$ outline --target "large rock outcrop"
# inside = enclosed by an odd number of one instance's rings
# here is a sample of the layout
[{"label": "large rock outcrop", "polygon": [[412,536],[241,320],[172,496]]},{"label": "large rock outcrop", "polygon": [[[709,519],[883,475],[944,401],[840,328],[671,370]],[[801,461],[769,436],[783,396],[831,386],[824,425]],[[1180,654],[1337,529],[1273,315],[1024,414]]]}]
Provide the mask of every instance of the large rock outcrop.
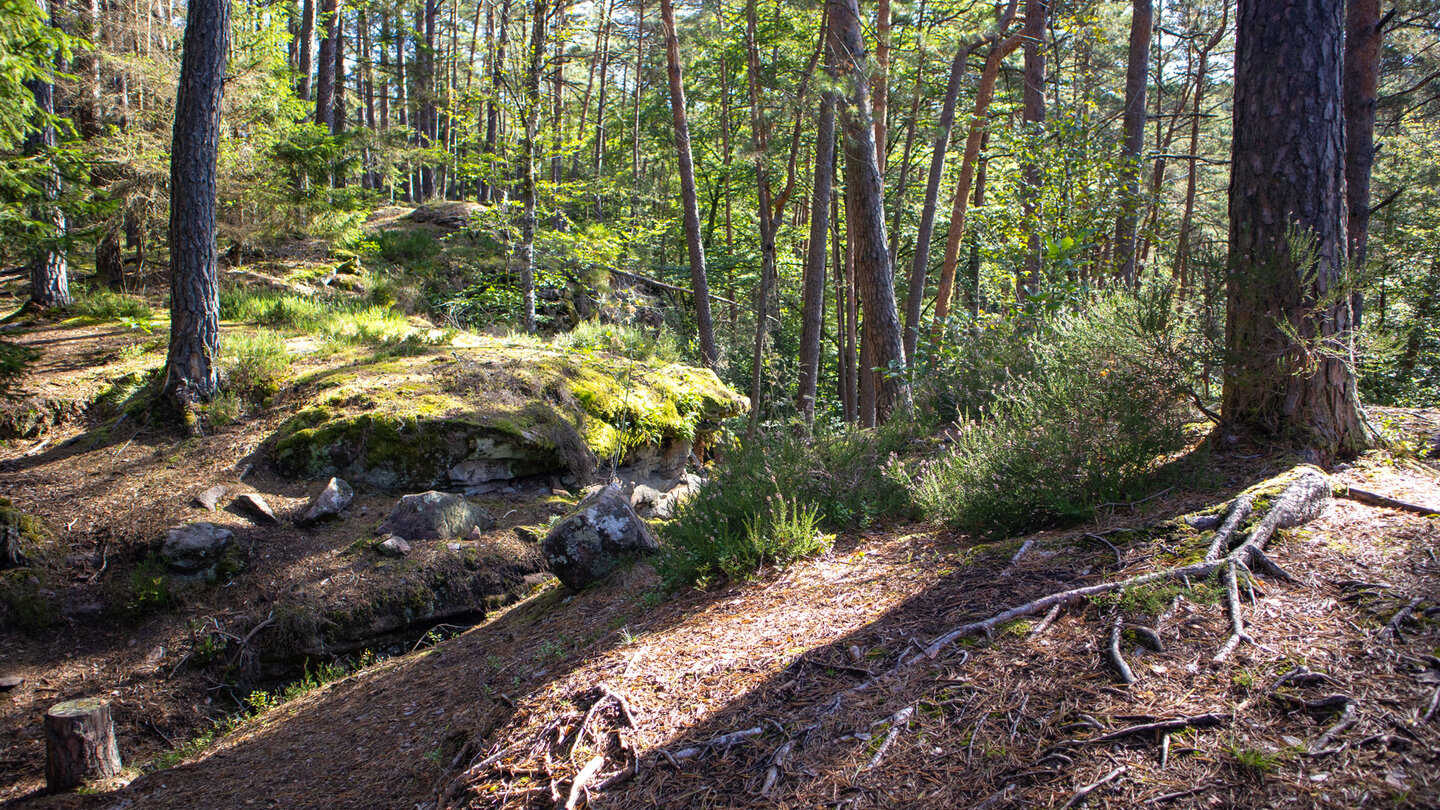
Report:
[{"label": "large rock outcrop", "polygon": [[631,506],[629,500],[618,487],[611,485],[598,489],[582,500],[574,512],[555,526],[544,539],[542,548],[551,570],[562,583],[573,590],[579,590],[606,576],[627,556],[655,551],[660,547],[652,532]]}]

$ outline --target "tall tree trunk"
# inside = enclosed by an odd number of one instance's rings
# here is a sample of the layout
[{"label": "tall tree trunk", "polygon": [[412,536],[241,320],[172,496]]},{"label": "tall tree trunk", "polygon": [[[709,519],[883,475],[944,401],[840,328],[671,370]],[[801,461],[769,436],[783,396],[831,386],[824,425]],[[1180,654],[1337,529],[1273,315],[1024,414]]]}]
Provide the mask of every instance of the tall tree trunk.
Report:
[{"label": "tall tree trunk", "polygon": [[[31,281],[30,303],[41,308],[63,308],[72,304],[68,284],[68,263],[61,241],[66,236],[67,224],[65,214],[58,204],[62,189],[62,177],[52,158],[46,157],[47,167],[39,183],[41,200],[34,205],[31,215],[35,221],[43,223],[44,229],[32,251],[29,260],[29,274]],[[45,79],[26,81],[41,119],[38,127],[25,138],[25,154],[36,155],[56,147],[56,132],[51,118],[55,113],[53,84]],[[49,11],[51,27],[57,26],[53,6]],[[43,9],[47,8],[43,1],[38,4]]]},{"label": "tall tree trunk", "polygon": [[1346,269],[1344,130],[1341,77],[1344,0],[1242,0],[1238,5],[1230,198],[1230,254],[1227,281],[1227,357],[1222,404],[1223,429],[1295,440],[1325,456],[1360,451],[1370,442],[1370,435],[1360,416],[1353,366],[1354,356],[1348,296],[1339,286]]},{"label": "tall tree trunk", "polygon": [[638,228],[641,176],[641,101],[644,88],[645,24],[645,0],[639,0],[637,11],[635,43],[636,51],[634,70],[634,85],[633,106],[631,119],[632,129],[631,194],[631,217]]},{"label": "tall tree trunk", "polygon": [[818,389],[819,368],[824,320],[824,300],[826,281],[827,232],[830,226],[829,217],[833,184],[835,127],[835,99],[831,92],[823,92],[821,99],[816,135],[815,164],[806,262],[802,282],[802,300],[799,381],[797,396],[797,406],[807,426],[812,424]]},{"label": "tall tree trunk", "polygon": [[[1046,117],[1045,79],[1046,73],[1046,25],[1049,9],[1049,0],[1026,0],[1026,19],[1024,37],[1024,67],[1023,120],[1031,131],[1037,134]],[[1022,270],[1016,280],[1017,299],[1025,300],[1028,290],[1038,288],[1041,282],[1041,245],[1040,198],[1043,190],[1040,169],[1036,161],[1025,161],[1022,167],[1024,182],[1022,193],[1022,208],[1027,234],[1027,248]]]},{"label": "tall tree trunk", "polygon": [[718,355],[713,329],[704,251],[701,236],[697,195],[677,34],[672,0],[661,0],[661,9],[664,32],[672,115],[681,181],[683,213],[699,337],[703,359],[707,367],[715,369]]},{"label": "tall tree trunk", "polygon": [[380,80],[378,120],[378,128],[383,131],[390,129],[390,111],[391,73],[388,54],[388,49],[391,37],[390,22],[390,15],[388,9],[381,9],[381,28],[379,48],[380,66]]},{"label": "tall tree trunk", "polygon": [[883,187],[876,155],[866,71],[866,52],[856,0],[828,0],[830,59],[835,63],[831,76],[848,84],[850,93],[839,113],[845,136],[845,164],[847,203],[856,206],[851,220],[856,230],[849,237],[855,247],[857,288],[865,313],[862,343],[870,347],[867,363],[881,370],[875,383],[875,423],[883,424],[897,411],[910,411],[911,397],[906,375],[902,328],[897,312],[885,230]]},{"label": "tall tree trunk", "polygon": [[[346,92],[346,78],[345,63],[346,45],[344,23],[344,8],[337,9],[334,33],[335,43],[334,108],[332,134],[339,135],[345,131],[348,123]],[[344,187],[345,181],[343,168],[338,168],[336,175],[336,187]]]},{"label": "tall tree trunk", "polygon": [[612,14],[604,29],[604,36],[599,69],[600,73],[595,124],[595,132],[592,159],[592,177],[597,181],[594,199],[595,208],[594,215],[599,222],[604,220],[604,201],[603,190],[598,182],[601,176],[606,136],[606,108],[610,55],[609,44],[610,34],[614,25],[612,4]]},{"label": "tall tree trunk", "polygon": [[316,0],[303,0],[301,22],[298,34],[298,61],[297,96],[304,101],[310,101],[312,77],[314,66],[315,1]]},{"label": "tall tree trunk", "polygon": [[182,414],[192,415],[195,404],[211,400],[219,391],[219,332],[216,227],[216,192],[220,118],[230,34],[230,0],[189,0],[174,122],[171,162],[170,236],[171,258],[171,328],[163,388],[164,397]]},{"label": "tall tree trunk", "polygon": [[526,332],[533,333],[536,328],[534,262],[534,237],[537,220],[535,166],[538,116],[540,100],[540,85],[546,46],[546,25],[549,8],[548,0],[534,0],[532,28],[522,107],[523,139],[520,171],[519,192],[522,201],[521,240],[518,251],[523,299],[522,326]]},{"label": "tall tree trunk", "polygon": [[[1001,39],[1014,17],[1019,0],[1011,0],[997,24],[986,59],[977,83],[975,100],[952,207],[941,274],[937,287],[933,324],[937,334],[949,315],[949,308],[964,230],[967,208],[976,165],[986,124],[987,111],[994,94],[995,84],[1004,59],[1021,46],[1026,31]],[[927,211],[923,211],[914,259],[915,272],[924,273],[929,261],[930,244],[940,179],[944,166],[944,146],[937,135],[937,154],[932,157],[925,204]],[[964,63],[963,58],[952,64],[951,79],[957,89]],[[918,330],[919,303],[914,306],[914,328]],[[907,315],[912,311],[907,300]],[[976,46],[970,46],[964,57]]]},{"label": "tall tree trunk", "polygon": [[[905,199],[911,168],[919,112],[924,86],[926,53],[924,46],[924,32],[922,28],[927,0],[921,0],[916,17],[917,38],[917,51],[915,79],[912,91],[911,105],[906,122],[906,132],[899,177],[895,189],[893,222],[890,230],[888,250],[892,267],[897,267],[897,257],[903,216],[906,210]],[[907,333],[909,326],[907,298]],[[907,359],[910,349],[907,345]]]},{"label": "tall tree trunk", "polygon": [[873,125],[877,162],[882,179],[886,172],[888,136],[889,72],[891,57],[892,12],[890,0],[877,0],[875,34],[876,40],[874,73],[871,78],[873,97]]},{"label": "tall tree trunk", "polygon": [[[438,134],[438,122],[435,98],[435,78],[436,16],[438,9],[437,0],[425,0],[418,12],[415,48],[414,93],[416,105],[415,129],[420,149],[428,149],[432,147]],[[423,156],[420,170],[420,185],[419,202],[426,202],[435,196],[435,170],[433,157]]]},{"label": "tall tree trunk", "polygon": [[[967,309],[972,320],[978,318],[980,302],[980,269],[979,236],[973,229],[968,235],[969,253],[967,268],[966,284],[964,292]],[[978,209],[985,205],[988,162],[988,132],[982,137],[981,152],[979,157],[973,199],[973,206]]]},{"label": "tall tree trunk", "polygon": [[[581,112],[577,129],[577,144],[582,143],[586,132],[593,92],[595,88],[597,71],[601,71],[608,60],[610,20],[616,0],[603,0],[597,5],[599,16],[594,36],[597,47],[591,58],[587,73],[587,84],[581,107]],[[578,178],[580,169],[580,149],[576,148],[573,153],[570,174],[571,179]]]},{"label": "tall tree trunk", "polygon": [[507,46],[512,0],[503,0],[496,43],[496,54],[491,66],[491,87],[486,109],[485,152],[485,169],[481,196],[483,201],[498,202],[501,198],[502,187],[499,164],[496,152],[497,148],[500,108],[499,102],[504,89],[506,73]]},{"label": "tall tree trunk", "polygon": [[1182,299],[1186,296],[1192,282],[1190,270],[1193,218],[1197,195],[1200,125],[1207,78],[1208,60],[1211,52],[1222,40],[1228,28],[1229,0],[1222,1],[1222,20],[1212,36],[1198,52],[1190,129],[1186,191],[1186,198],[1177,241],[1176,270]]},{"label": "tall tree trunk", "polygon": [[1133,286],[1138,280],[1136,250],[1136,226],[1141,203],[1139,188],[1139,174],[1145,130],[1150,46],[1153,28],[1152,0],[1132,0],[1132,11],[1123,120],[1124,136],[1120,164],[1120,169],[1124,186],[1120,213],[1117,218],[1115,243],[1116,275],[1125,284]]},{"label": "tall tree trunk", "polygon": [[[1370,208],[1370,188],[1374,153],[1374,131],[1383,33],[1380,28],[1380,0],[1349,0],[1346,15],[1346,31],[1343,67],[1343,111],[1345,122],[1345,174],[1347,194],[1347,237],[1350,266],[1363,272],[1366,262]],[[1363,293],[1356,289],[1351,298],[1353,326],[1359,329],[1363,316]]]},{"label": "tall tree trunk", "polygon": [[317,74],[315,86],[315,121],[333,133],[334,121],[335,76],[337,34],[339,22],[338,0],[321,0],[319,23],[322,27],[323,34],[319,41]]},{"label": "tall tree trunk", "polygon": [[748,0],[746,7],[746,24],[747,76],[749,92],[752,145],[755,168],[761,250],[761,276],[756,295],[756,318],[751,390],[752,408],[747,434],[752,440],[756,434],[763,406],[763,364],[766,341],[769,330],[769,297],[775,275],[775,221],[772,211],[771,191],[767,161],[769,124],[764,117],[760,87],[760,62],[757,38],[756,0]]}]

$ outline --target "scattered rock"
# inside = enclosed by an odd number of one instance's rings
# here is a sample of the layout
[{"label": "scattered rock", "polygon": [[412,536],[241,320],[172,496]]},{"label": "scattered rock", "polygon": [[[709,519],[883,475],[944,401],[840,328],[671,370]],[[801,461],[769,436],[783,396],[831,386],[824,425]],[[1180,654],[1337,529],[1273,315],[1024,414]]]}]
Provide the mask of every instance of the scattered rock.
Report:
[{"label": "scattered rock", "polygon": [[447,540],[469,537],[473,531],[476,535],[494,525],[494,518],[480,507],[471,503],[461,496],[437,491],[430,491],[403,497],[380,526],[378,532],[397,535],[409,541],[430,540]]},{"label": "scattered rock", "polygon": [[4,676],[0,678],[0,692],[9,692],[24,684],[25,678],[18,676]]},{"label": "scattered rock", "polygon": [[228,491],[224,485],[215,485],[198,494],[194,499],[195,504],[209,511],[215,511],[220,501]]},{"label": "scattered rock", "polygon": [[313,497],[296,523],[301,526],[311,525],[321,520],[336,516],[352,501],[354,496],[353,489],[341,478],[331,477],[321,492]]},{"label": "scattered rock", "polygon": [[276,524],[280,522],[267,502],[257,493],[243,493],[236,498],[235,505],[253,518],[259,519],[260,522],[265,522]]},{"label": "scattered rock", "polygon": [[538,543],[543,537],[542,530],[534,527],[522,526],[515,526],[513,531],[517,538],[523,542],[530,543]]},{"label": "scattered rock", "polygon": [[578,590],[606,576],[626,555],[656,551],[659,547],[656,539],[631,506],[629,501],[618,487],[611,484],[584,498],[574,513],[556,525],[544,539],[543,550],[551,569],[566,587]]},{"label": "scattered rock", "polygon": [[161,557],[171,571],[182,576],[197,576],[206,574],[212,571],[225,549],[233,540],[233,531],[207,522],[198,522],[170,528],[161,549]]},{"label": "scattered rock", "polygon": [[632,491],[630,498],[630,503],[632,507],[638,509],[644,506],[652,506],[660,501],[665,497],[665,493],[653,487],[643,484],[637,484]]},{"label": "scattered rock", "polygon": [[477,486],[500,480],[508,480],[514,477],[513,466],[510,460],[471,459],[460,462],[449,469],[448,476],[452,484],[467,486]]},{"label": "scattered rock", "polygon": [[410,553],[411,549],[410,545],[403,539],[395,535],[391,535],[382,541],[376,546],[376,552],[382,556],[393,557],[402,557],[406,556]]}]

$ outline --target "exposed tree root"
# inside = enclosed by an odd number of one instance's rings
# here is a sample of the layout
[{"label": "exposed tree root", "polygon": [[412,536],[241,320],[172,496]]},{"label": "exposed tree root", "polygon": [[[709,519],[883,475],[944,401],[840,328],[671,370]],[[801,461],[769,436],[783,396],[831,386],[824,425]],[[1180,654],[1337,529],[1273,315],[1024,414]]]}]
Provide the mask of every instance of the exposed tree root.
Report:
[{"label": "exposed tree root", "polygon": [[1423,599],[1418,597],[1413,599],[1393,616],[1387,624],[1385,628],[1381,630],[1380,637],[1392,636],[1398,641],[1404,640],[1400,625],[1411,618],[1416,608],[1422,603]]},{"label": "exposed tree root", "polygon": [[1133,673],[1124,658],[1120,648],[1123,626],[1123,618],[1117,611],[1110,630],[1108,647],[1110,664],[1114,671],[1117,678],[1126,685],[1134,684],[1135,680]]},{"label": "exposed tree root", "polygon": [[1128,766],[1120,766],[1111,771],[1099,780],[1083,787],[1072,796],[1059,810],[1063,810],[1083,804],[1090,794],[1101,787],[1109,783],[1128,771]]},{"label": "exposed tree root", "polygon": [[1337,493],[1338,496],[1369,505],[1395,509],[1425,516],[1440,516],[1440,509],[1430,507],[1392,498],[1376,493],[1354,487],[1347,487]]},{"label": "exposed tree root", "polygon": [[1131,726],[1090,739],[1081,741],[1086,744],[1096,744],[1114,741],[1141,734],[1169,733],[1190,728],[1204,728],[1220,725],[1231,718],[1230,714],[1217,712],[1176,718]]},{"label": "exposed tree root", "polygon": [[1241,495],[1233,501],[1224,521],[1218,529],[1206,554],[1205,560],[1218,560],[1223,553],[1228,549],[1228,544],[1244,521],[1248,519],[1253,510],[1253,497],[1249,495]]}]

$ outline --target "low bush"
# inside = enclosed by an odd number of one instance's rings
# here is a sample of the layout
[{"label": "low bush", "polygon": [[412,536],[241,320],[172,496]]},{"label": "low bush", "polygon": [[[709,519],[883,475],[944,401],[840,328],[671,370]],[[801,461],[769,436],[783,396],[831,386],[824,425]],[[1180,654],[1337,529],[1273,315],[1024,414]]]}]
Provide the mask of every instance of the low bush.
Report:
[{"label": "low bush", "polygon": [[1107,501],[1132,499],[1163,457],[1184,447],[1195,355],[1183,345],[1187,328],[1176,320],[1168,291],[1153,289],[1137,294],[1110,294],[1094,301],[1082,311],[1031,324],[1011,334],[1026,339],[1025,373],[995,385],[981,415],[963,419],[954,430],[954,444],[943,456],[923,462],[915,479],[915,500],[927,516],[957,530],[990,535],[1007,535],[1088,516],[1096,505]]},{"label": "low bush", "polygon": [[904,449],[916,429],[913,424],[898,422],[879,430],[859,431],[809,440],[783,434],[759,440],[741,449],[723,464],[693,498],[682,503],[664,530],[667,542],[656,563],[658,571],[669,587],[709,583],[723,578],[744,579],[765,565],[780,565],[827,550],[832,540],[822,532],[869,523],[881,516],[900,516],[910,511],[910,498],[903,485],[884,470],[893,452]]},{"label": "low bush", "polygon": [[651,360],[661,363],[672,363],[681,361],[682,354],[674,336],[667,332],[619,324],[603,324],[596,321],[585,321],[577,325],[572,331],[556,335],[553,342],[556,346],[569,349],[601,351],[637,360]]},{"label": "low bush", "polygon": [[255,402],[263,401],[279,390],[281,380],[290,367],[292,359],[281,338],[272,332],[262,331],[253,333],[234,333],[225,336],[222,342],[222,354],[226,375],[226,387],[229,392]]},{"label": "low bush", "polygon": [[443,331],[432,339],[428,329],[413,323],[403,314],[388,306],[375,305],[361,300],[337,296],[308,296],[279,291],[232,288],[220,292],[220,314],[224,320],[253,323],[292,333],[313,335],[341,345],[361,345],[384,346],[407,341],[446,342],[453,338],[453,332]]},{"label": "low bush", "polygon": [[74,289],[73,301],[69,311],[72,316],[88,319],[99,322],[112,322],[124,320],[149,322],[155,315],[153,308],[143,299],[138,296],[116,292],[107,288],[78,285]]}]

